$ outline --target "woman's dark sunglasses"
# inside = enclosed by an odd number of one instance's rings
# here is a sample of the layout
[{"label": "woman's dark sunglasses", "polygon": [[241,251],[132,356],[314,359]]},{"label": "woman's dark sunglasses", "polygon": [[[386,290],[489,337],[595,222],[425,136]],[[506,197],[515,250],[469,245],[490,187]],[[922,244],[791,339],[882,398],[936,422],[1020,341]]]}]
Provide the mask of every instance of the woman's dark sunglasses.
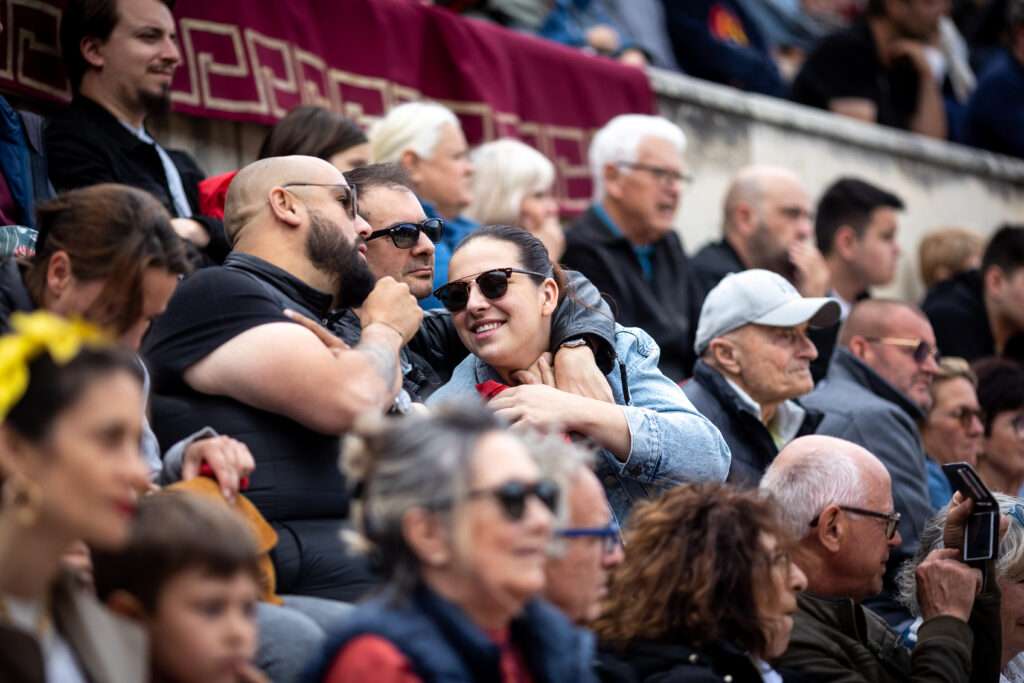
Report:
[{"label": "woman's dark sunglasses", "polygon": [[529,484],[516,481],[511,481],[494,488],[470,491],[469,498],[488,496],[493,497],[500,505],[506,517],[511,521],[518,521],[522,519],[525,513],[527,497],[534,496],[554,514],[558,503],[560,491],[558,485],[550,480],[541,480],[535,483]]},{"label": "woman's dark sunglasses", "polygon": [[451,282],[435,290],[434,295],[451,313],[462,311],[468,304],[471,284],[475,282],[483,295],[488,299],[495,300],[504,296],[508,289],[508,283],[513,272],[543,279],[549,276],[536,272],[514,268],[502,268],[486,271],[472,278]]},{"label": "woman's dark sunglasses", "polygon": [[399,249],[411,249],[418,243],[420,231],[424,233],[432,243],[436,244],[441,240],[445,225],[442,218],[428,218],[418,223],[410,222],[397,223],[386,228],[372,232],[365,240],[368,241],[387,236],[390,237],[395,247]]}]

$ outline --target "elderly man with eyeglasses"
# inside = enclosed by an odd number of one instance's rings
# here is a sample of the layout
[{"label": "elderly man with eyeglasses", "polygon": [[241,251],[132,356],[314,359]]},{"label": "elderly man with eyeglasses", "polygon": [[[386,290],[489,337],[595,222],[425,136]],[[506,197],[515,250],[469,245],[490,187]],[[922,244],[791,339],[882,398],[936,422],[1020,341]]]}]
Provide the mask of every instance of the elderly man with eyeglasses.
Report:
[{"label": "elderly man with eyeglasses", "polygon": [[899,529],[903,541],[892,553],[884,592],[871,605],[894,625],[910,619],[909,612],[895,601],[895,575],[899,565],[916,553],[919,535],[932,511],[927,482],[926,460],[918,425],[924,420],[932,402],[930,390],[934,378],[939,371],[934,334],[926,317],[914,305],[883,299],[868,299],[855,305],[839,333],[838,344],[826,377],[803,401],[806,406],[824,412],[826,416],[815,432],[849,440],[867,449],[884,464],[892,478],[895,507],[902,516]]},{"label": "elderly man with eyeglasses", "polygon": [[816,435],[797,439],[779,453],[761,481],[760,489],[771,495],[779,506],[785,524],[798,540],[791,557],[807,576],[807,589],[798,596],[789,646],[775,665],[803,673],[814,680],[884,683],[936,681],[946,682],[993,681],[999,678],[1000,592],[995,580],[982,588],[981,571],[962,563],[954,545],[962,542],[969,505],[956,501],[950,506],[944,527],[947,547],[930,552],[916,569],[916,602],[923,620],[914,650],[905,648],[898,633],[862,602],[881,591],[888,558],[901,546],[900,513],[895,510],[892,481],[885,465],[868,450],[843,439]]}]

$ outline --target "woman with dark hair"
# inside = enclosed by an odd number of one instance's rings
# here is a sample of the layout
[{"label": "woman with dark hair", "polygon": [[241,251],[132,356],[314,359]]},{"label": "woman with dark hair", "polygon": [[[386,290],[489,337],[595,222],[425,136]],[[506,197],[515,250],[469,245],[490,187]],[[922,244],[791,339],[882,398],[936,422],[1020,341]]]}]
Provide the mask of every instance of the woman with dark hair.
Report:
[{"label": "woman with dark hair", "polygon": [[325,108],[316,106],[300,106],[293,109],[270,130],[260,148],[258,158],[297,155],[313,156],[326,160],[343,172],[371,163],[371,151],[367,136],[357,124],[347,117]]},{"label": "woman with dark hair", "polygon": [[139,491],[149,482],[139,448],[141,431],[142,375],[132,355],[107,344],[98,330],[83,323],[71,323],[45,312],[17,315],[11,320],[15,332],[0,338],[0,478],[3,496],[0,505],[0,679],[7,681],[129,682],[145,680],[145,642],[142,634],[105,611],[92,596],[61,571],[61,557],[78,538],[99,547],[116,548],[127,541]]},{"label": "woman with dark hair", "polygon": [[736,683],[784,680],[766,663],[786,651],[797,605],[795,595],[806,587],[806,576],[790,559],[788,550],[793,540],[786,533],[773,503],[761,493],[714,484],[679,486],[655,500],[636,507],[625,535],[626,561],[613,571],[601,618],[592,625],[600,641],[599,671],[603,681],[655,682],[720,681]]},{"label": "woman with dark hair", "polygon": [[978,379],[977,398],[984,415],[984,436],[982,449],[977,458],[977,470],[982,479],[991,490],[1014,496],[1020,495],[1024,484],[1024,367],[1014,361],[1002,358],[987,358],[976,362],[973,367]]},{"label": "woman with dark hair", "polygon": [[591,681],[592,640],[555,608],[537,599],[544,587],[546,559],[559,492],[557,484],[543,478],[523,443],[491,414],[478,408],[454,407],[363,427],[346,449],[344,459],[349,481],[355,481],[362,497],[356,515],[357,527],[373,549],[387,581],[382,593],[362,606],[335,631],[311,680],[327,683],[427,683],[431,682],[552,683]]},{"label": "woman with dark hair", "polygon": [[549,430],[553,426],[590,438],[599,446],[597,473],[604,483],[614,512],[621,525],[635,501],[685,481],[725,480],[731,455],[719,431],[695,409],[679,387],[658,370],[659,348],[643,330],[615,325],[616,365],[607,377],[615,403],[578,396],[555,388],[548,358],[553,313],[560,300],[569,294],[563,271],[551,261],[541,240],[519,227],[489,225],[467,236],[456,249],[450,262],[448,283],[434,293],[451,313],[453,325],[470,354],[455,370],[450,381],[431,396],[427,404],[436,404],[462,397],[484,396],[498,415],[511,423]]}]

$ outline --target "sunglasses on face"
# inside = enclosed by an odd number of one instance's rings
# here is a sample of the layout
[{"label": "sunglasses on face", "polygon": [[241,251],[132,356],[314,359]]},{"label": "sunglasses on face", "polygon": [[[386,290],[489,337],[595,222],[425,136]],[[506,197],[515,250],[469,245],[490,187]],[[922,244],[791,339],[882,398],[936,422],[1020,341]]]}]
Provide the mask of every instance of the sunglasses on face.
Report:
[{"label": "sunglasses on face", "polygon": [[332,194],[336,195],[336,200],[340,203],[350,220],[356,220],[358,208],[356,192],[355,188],[351,186],[343,184],[330,184],[295,182],[280,185],[284,188],[295,187],[319,187],[331,189]]},{"label": "sunglasses on face", "polygon": [[476,490],[469,493],[469,498],[491,497],[499,503],[506,518],[511,521],[521,521],[525,513],[527,499],[532,496],[537,498],[548,510],[554,513],[557,506],[560,492],[558,485],[550,480],[541,480],[531,484],[515,481],[511,481],[494,488]]},{"label": "sunglasses on face", "polygon": [[602,540],[602,550],[605,555],[613,553],[618,547],[620,543],[620,529],[617,523],[613,520],[605,527],[583,528],[572,528],[557,530],[554,535],[561,538],[598,538]]},{"label": "sunglasses on face", "polygon": [[980,409],[974,409],[967,407],[962,407],[949,414],[949,417],[958,420],[963,429],[967,430],[971,428],[974,419],[977,418],[980,423],[984,425],[986,415],[984,411]]},{"label": "sunglasses on face", "polygon": [[499,299],[507,293],[510,276],[514,273],[523,274],[543,280],[547,275],[531,271],[515,268],[503,268],[486,271],[468,279],[451,282],[435,290],[434,295],[451,313],[462,311],[468,304],[471,285],[475,282],[483,296],[490,300]]},{"label": "sunglasses on face", "polygon": [[910,353],[917,364],[923,364],[931,356],[937,364],[941,362],[941,357],[937,349],[927,342],[919,339],[884,337],[866,337],[866,341],[885,345],[894,346],[902,348]]},{"label": "sunglasses on face", "polygon": [[368,241],[387,236],[391,238],[394,246],[399,249],[411,249],[418,243],[420,231],[424,233],[432,243],[437,244],[441,239],[445,225],[442,218],[428,218],[418,223],[412,222],[405,222],[397,223],[386,228],[372,232],[365,240]]}]

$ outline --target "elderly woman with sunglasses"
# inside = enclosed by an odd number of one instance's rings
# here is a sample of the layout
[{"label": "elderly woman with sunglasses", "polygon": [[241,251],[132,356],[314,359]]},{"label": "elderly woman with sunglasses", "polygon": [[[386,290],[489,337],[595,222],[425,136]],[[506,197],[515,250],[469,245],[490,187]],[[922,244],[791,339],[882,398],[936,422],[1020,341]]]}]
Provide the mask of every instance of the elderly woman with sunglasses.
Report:
[{"label": "elderly woman with sunglasses", "polygon": [[591,682],[592,641],[553,607],[535,598],[544,589],[545,567],[559,491],[557,484],[543,478],[521,440],[505,430],[494,416],[477,408],[459,407],[364,428],[345,453],[346,470],[362,491],[358,517],[362,533],[374,549],[388,583],[378,596],[361,606],[329,639],[323,660],[313,668],[312,680],[328,683],[414,683],[422,681],[520,683]]},{"label": "elderly woman with sunglasses", "polygon": [[976,362],[973,368],[978,377],[978,400],[984,415],[984,437],[981,451],[977,459],[977,471],[991,490],[1011,495],[1020,495],[1024,482],[1024,367],[1013,361],[999,358],[991,358]]},{"label": "elderly woman with sunglasses", "polygon": [[977,464],[977,457],[982,447],[982,438],[984,431],[984,414],[979,405],[977,395],[977,377],[963,358],[946,357],[939,360],[939,373],[934,377],[931,387],[931,407],[921,425],[921,435],[927,456],[928,486],[932,507],[937,510],[943,508],[954,493],[941,469],[941,465],[954,462],[968,462],[973,466]]},{"label": "elderly woman with sunglasses", "polygon": [[490,400],[489,406],[512,424],[548,430],[553,426],[593,440],[600,448],[596,472],[604,484],[617,521],[622,524],[634,502],[686,481],[725,480],[731,455],[719,431],[696,410],[677,385],[658,371],[659,349],[649,335],[637,328],[615,327],[616,366],[607,376],[615,402],[605,402],[568,393],[552,386],[550,369],[544,354],[549,345],[553,310],[569,293],[561,270],[551,262],[541,241],[523,229],[509,226],[487,226],[471,234],[456,248],[449,265],[449,282],[434,293],[451,312],[457,333],[472,354],[456,368],[451,380],[431,397],[427,405],[479,394]]}]

